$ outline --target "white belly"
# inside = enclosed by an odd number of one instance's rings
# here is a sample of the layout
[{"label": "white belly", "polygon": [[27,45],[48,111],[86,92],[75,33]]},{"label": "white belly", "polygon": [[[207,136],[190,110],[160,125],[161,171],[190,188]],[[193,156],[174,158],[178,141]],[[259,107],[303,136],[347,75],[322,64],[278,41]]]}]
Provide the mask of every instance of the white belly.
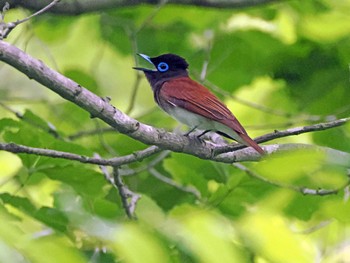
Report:
[{"label": "white belly", "polygon": [[185,124],[191,128],[196,128],[202,130],[219,131],[224,133],[228,135],[237,141],[244,144],[246,143],[229,127],[223,124],[216,121],[211,120],[202,116],[188,111],[178,107],[174,107],[167,110],[167,112],[174,118],[178,121],[184,124]]}]

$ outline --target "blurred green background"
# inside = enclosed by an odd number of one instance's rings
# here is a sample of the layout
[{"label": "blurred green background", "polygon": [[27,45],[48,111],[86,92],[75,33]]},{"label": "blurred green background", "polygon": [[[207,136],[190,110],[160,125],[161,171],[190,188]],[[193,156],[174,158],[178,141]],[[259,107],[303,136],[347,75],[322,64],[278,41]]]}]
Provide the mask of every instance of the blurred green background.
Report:
[{"label": "blurred green background", "polygon": [[[131,190],[142,195],[136,207],[137,222],[127,220],[116,189],[106,181],[97,166],[38,156],[0,152],[0,262],[221,262],[350,262],[350,209],[348,179],[350,161],[309,150],[274,155],[259,163],[243,163],[245,167],[262,178],[252,177],[237,167],[203,160],[175,152],[157,161],[157,156],[121,168],[129,175],[123,178]],[[253,137],[278,130],[334,120],[350,116],[349,62],[350,58],[350,0],[318,0],[314,1],[288,1],[239,9],[173,5],[138,5],[72,16],[47,13],[17,27],[6,40],[102,97],[110,97],[113,105],[142,122],[172,131],[180,126],[155,106],[151,90],[144,77],[131,68],[139,63],[146,66],[135,54],[139,52],[152,56],[170,52],[184,56],[189,63],[191,76],[206,85],[225,102]],[[4,63],[0,63],[0,141],[71,152],[91,156],[96,152],[106,158],[125,155],[148,147],[121,134],[103,131],[105,124],[90,117],[88,113],[36,83]],[[327,147],[346,153],[350,151],[350,124],[334,129],[275,140],[270,143],[304,143]],[[291,189],[305,186],[311,189],[340,189],[336,196],[304,195]],[[6,13],[5,21],[15,21],[30,15],[32,11],[15,7]],[[196,189],[200,196],[174,187],[154,177],[154,171],[182,186]],[[86,131],[95,131],[92,135],[80,134]]]}]

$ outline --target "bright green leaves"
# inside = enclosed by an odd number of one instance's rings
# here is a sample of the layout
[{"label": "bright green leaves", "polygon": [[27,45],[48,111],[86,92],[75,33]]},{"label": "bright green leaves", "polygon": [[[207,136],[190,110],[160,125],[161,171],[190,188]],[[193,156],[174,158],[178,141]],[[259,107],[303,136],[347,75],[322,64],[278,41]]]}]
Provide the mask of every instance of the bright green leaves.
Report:
[{"label": "bright green leaves", "polygon": [[[288,153],[277,154],[272,156],[266,161],[259,163],[256,167],[256,171],[266,179],[283,183],[294,184],[301,184],[301,186],[317,188],[334,188],[341,187],[347,181],[345,168],[348,163],[343,163],[344,168],[340,168],[339,163],[333,163],[332,156],[327,157],[327,152],[323,152],[311,150],[305,150],[301,149]],[[329,154],[341,154],[341,152],[331,151]]]},{"label": "bright green leaves", "polygon": [[125,224],[120,229],[116,231],[116,241],[114,245],[118,253],[122,259],[129,263],[147,262],[162,263],[166,262],[170,262],[169,252],[168,250],[161,241],[161,239],[155,235],[152,231],[147,231],[146,228],[142,228],[135,224]]},{"label": "bright green leaves", "polygon": [[[231,222],[222,217],[212,213],[193,209],[186,212],[186,215],[178,216],[177,220],[178,222],[178,229],[179,241],[188,247],[191,252],[198,261],[198,262],[209,263],[232,262],[247,262],[248,255],[242,251],[240,245],[238,242],[238,237],[234,227]],[[178,214],[180,209],[176,210]]]},{"label": "bright green leaves", "polygon": [[221,180],[223,179],[219,177],[224,175],[223,174],[219,174],[210,163],[204,163],[198,160],[197,158],[183,155],[173,154],[172,158],[165,160],[164,165],[165,169],[173,175],[176,181],[183,185],[191,185],[195,187],[200,191],[202,195],[206,196],[208,189],[208,179],[215,178]]},{"label": "bright green leaves", "polygon": [[338,10],[321,14],[313,15],[309,15],[305,17],[301,24],[301,30],[304,36],[311,39],[322,43],[326,42],[330,42],[337,41],[345,37],[347,37],[350,32],[350,26],[347,22],[348,18],[348,14],[344,13],[342,10]]},{"label": "bright green leaves", "polygon": [[[174,152],[161,159],[161,154],[120,168],[135,174],[123,178],[127,186],[141,196],[135,211],[138,221],[128,223],[117,190],[106,182],[98,167],[62,159],[24,154],[0,153],[0,262],[7,262],[58,262],[214,262],[311,262],[316,260],[328,262],[346,262],[346,248],[340,249],[348,240],[350,210],[348,192],[344,187],[348,180],[350,129],[349,125],[329,130],[284,138],[272,143],[309,143],[307,150],[293,150],[266,157],[260,162],[233,166],[211,162]],[[135,53],[140,52],[153,56],[167,52],[177,53],[189,60],[191,77],[205,76],[204,83],[224,101],[253,137],[277,130],[349,116],[349,48],[348,1],[321,1],[288,2],[237,10],[168,5],[160,6],[132,6],[76,17],[53,17],[50,13],[31,21],[34,29],[22,27],[33,36],[20,47],[78,83],[103,97],[111,97],[111,103],[121,110],[128,110],[133,89],[137,90],[131,116],[142,122],[168,130],[176,124],[156,107],[150,87],[142,76],[139,87],[132,66],[136,66]],[[75,105],[61,100],[53,93],[44,93],[44,89],[1,66],[0,71],[0,97],[3,104],[21,113],[18,120],[2,118],[14,116],[12,111],[0,109],[0,140],[34,147],[91,156],[96,152],[106,158],[130,154],[146,147],[142,143],[114,132],[100,132],[104,126]],[[337,194],[321,196],[324,190],[338,190]],[[314,195],[302,195],[303,191]]]},{"label": "bright green leaves", "polygon": [[29,231],[25,234],[23,232],[4,212],[0,210],[0,218],[1,222],[6,222],[6,225],[1,223],[0,230],[0,236],[2,241],[0,244],[0,251],[6,251],[6,253],[0,252],[0,261],[5,262],[23,262],[23,257],[30,262],[44,263],[49,261],[55,263],[61,262],[76,263],[86,262],[85,258],[80,251],[78,251],[73,247],[71,242],[68,238],[61,235],[51,234],[49,230],[44,231],[38,228],[38,223],[31,220],[27,220],[23,223]]},{"label": "bright green leaves", "polygon": [[269,262],[297,262],[306,263],[312,261],[316,254],[315,249],[311,246],[306,238],[295,234],[286,220],[282,217],[272,212],[258,210],[244,216],[240,219],[239,223],[240,231],[247,246],[251,247],[257,258],[261,258],[266,260]]}]

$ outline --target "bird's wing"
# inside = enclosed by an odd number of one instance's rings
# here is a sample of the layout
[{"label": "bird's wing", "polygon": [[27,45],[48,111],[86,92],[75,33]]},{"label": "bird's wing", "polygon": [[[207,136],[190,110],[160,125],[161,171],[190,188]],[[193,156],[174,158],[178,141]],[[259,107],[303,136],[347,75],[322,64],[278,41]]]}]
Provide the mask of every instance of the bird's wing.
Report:
[{"label": "bird's wing", "polygon": [[169,103],[186,110],[192,112],[223,124],[229,127],[239,134],[247,134],[245,130],[239,122],[227,107],[213,94],[206,88],[188,77],[180,77],[165,82],[160,89],[160,97],[164,99]]}]

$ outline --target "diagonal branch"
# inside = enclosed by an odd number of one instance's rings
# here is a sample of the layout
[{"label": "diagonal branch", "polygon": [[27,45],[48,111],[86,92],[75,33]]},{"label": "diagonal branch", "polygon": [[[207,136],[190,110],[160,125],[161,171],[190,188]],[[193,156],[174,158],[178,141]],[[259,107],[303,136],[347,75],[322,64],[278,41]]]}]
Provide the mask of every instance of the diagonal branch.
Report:
[{"label": "diagonal branch", "polygon": [[[149,145],[155,145],[152,151],[158,151],[166,149],[176,152],[180,152],[192,155],[202,159],[210,159],[214,161],[228,163],[244,161],[256,161],[262,157],[252,149],[248,148],[238,151],[237,150],[246,146],[239,145],[219,147],[213,143],[207,142],[202,142],[195,138],[188,136],[183,136],[172,133],[143,124],[131,118],[110,104],[109,101],[99,97],[72,80],[49,68],[42,62],[32,57],[14,46],[0,40],[0,59],[26,75],[31,79],[35,80],[59,95],[65,99],[70,101],[90,113],[92,117],[97,117],[118,131],[134,139]],[[326,129],[338,126],[350,121],[350,117],[332,122],[291,129],[262,136],[259,140],[259,142],[301,133]],[[267,153],[271,153],[282,150],[289,150],[306,146],[294,145],[290,144],[288,145],[277,145],[263,146]],[[98,164],[95,160],[88,159],[91,164],[94,161]],[[111,163],[101,165],[117,165]],[[74,156],[74,160],[81,160]]]},{"label": "diagonal branch", "polygon": [[35,80],[56,93],[65,99],[70,101],[82,108],[91,114],[91,116],[96,117],[100,119],[118,131],[144,143],[150,145],[155,145],[161,148],[177,152],[181,152],[193,155],[203,159],[211,159],[213,146],[185,136],[181,136],[158,129],[152,127],[141,123],[131,118],[110,104],[109,101],[99,97],[77,83],[46,66],[43,62],[36,59],[27,54],[16,47],[0,40],[0,59],[25,74],[31,79]]}]

